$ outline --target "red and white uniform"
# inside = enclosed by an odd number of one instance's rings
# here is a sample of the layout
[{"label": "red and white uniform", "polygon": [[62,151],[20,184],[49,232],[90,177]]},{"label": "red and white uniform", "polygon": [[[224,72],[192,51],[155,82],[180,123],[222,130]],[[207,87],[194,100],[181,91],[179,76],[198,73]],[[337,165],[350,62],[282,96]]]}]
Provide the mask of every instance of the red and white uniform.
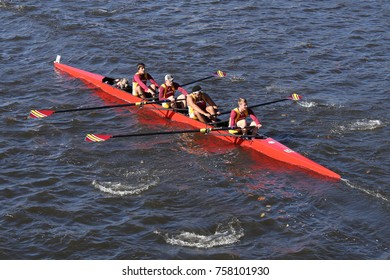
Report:
[{"label": "red and white uniform", "polygon": [[154,80],[152,76],[148,73],[143,74],[143,75],[137,73],[133,76],[132,87],[133,85],[133,90],[138,86],[140,86],[144,92],[147,92],[148,90],[147,82],[148,80],[157,87],[159,87],[158,83]]},{"label": "red and white uniform", "polygon": [[258,124],[259,126],[260,122],[256,116],[254,115],[253,111],[249,108],[242,112],[240,112],[238,108],[236,108],[231,111],[229,122],[229,127],[236,127],[237,123],[242,120],[246,120],[247,117],[250,116],[250,118],[254,121],[257,126]]},{"label": "red and white uniform", "polygon": [[165,100],[169,99],[169,97],[173,96],[173,98],[176,91],[176,90],[180,91],[183,95],[187,96],[188,94],[188,92],[177,83],[173,82],[172,81],[172,86],[169,86],[165,84],[165,83],[160,86],[159,91],[159,100]]}]

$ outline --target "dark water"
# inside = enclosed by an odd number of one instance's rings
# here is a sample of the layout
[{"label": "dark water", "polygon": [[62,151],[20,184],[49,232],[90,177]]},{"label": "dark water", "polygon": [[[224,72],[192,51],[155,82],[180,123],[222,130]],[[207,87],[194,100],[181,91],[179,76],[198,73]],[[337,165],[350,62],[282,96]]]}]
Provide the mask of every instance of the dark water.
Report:
[{"label": "dark water", "polygon": [[[77,1],[24,1],[0,0],[1,124],[0,158],[1,166],[0,189],[0,259],[390,259],[389,246],[390,154],[389,150],[390,96],[389,56],[390,50],[389,23],[390,5],[388,1],[211,1]],[[55,108],[60,109],[82,106],[99,106],[113,103],[105,95],[72,78],[54,71],[52,62],[59,53],[64,63],[105,75],[131,77],[137,62],[145,62],[150,73],[161,83],[165,73],[172,73],[179,82],[185,83],[207,76],[219,69],[228,72],[227,78],[207,80],[200,85],[226,110],[234,106],[238,97],[247,97],[252,104],[283,98],[296,91],[306,99],[298,104],[286,102],[255,109],[263,124],[263,131],[291,148],[341,174],[343,180],[334,182],[201,135],[179,135],[159,137],[115,139],[108,142],[91,144],[82,141],[86,133],[122,133],[169,130],[175,127],[168,121],[157,119],[143,109],[122,109],[57,115],[43,120],[25,119],[31,109]]]}]

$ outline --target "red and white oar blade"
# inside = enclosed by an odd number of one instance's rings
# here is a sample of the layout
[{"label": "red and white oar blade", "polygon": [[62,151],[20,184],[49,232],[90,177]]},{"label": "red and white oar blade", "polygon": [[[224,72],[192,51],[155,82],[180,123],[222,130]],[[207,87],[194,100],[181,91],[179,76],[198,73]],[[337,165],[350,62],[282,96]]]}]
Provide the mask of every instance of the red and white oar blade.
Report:
[{"label": "red and white oar blade", "polygon": [[227,74],[224,72],[220,70],[219,70],[215,73],[214,74],[215,76],[220,77],[225,77]]},{"label": "red and white oar blade", "polygon": [[56,112],[53,110],[31,110],[30,113],[29,118],[44,118],[50,116]]},{"label": "red and white oar blade", "polygon": [[85,138],[85,141],[90,142],[102,142],[107,140],[113,137],[111,136],[113,135],[96,134],[87,134]]},{"label": "red and white oar blade", "polygon": [[301,100],[302,98],[303,97],[296,93],[293,93],[289,98],[295,101]]}]

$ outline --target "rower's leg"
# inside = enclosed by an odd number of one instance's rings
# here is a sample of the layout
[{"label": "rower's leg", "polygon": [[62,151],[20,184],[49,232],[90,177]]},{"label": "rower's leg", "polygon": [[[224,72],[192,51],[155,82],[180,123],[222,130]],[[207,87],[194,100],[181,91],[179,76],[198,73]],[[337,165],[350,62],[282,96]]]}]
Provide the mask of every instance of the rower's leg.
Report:
[{"label": "rower's leg", "polygon": [[253,120],[250,125],[250,126],[254,126],[254,128],[252,128],[251,135],[257,135],[257,133],[259,129],[257,127],[255,122]]},{"label": "rower's leg", "polygon": [[133,87],[133,92],[131,93],[135,96],[137,96],[143,98],[143,92],[140,86],[135,86],[137,87]]},{"label": "rower's leg", "polygon": [[187,107],[186,96],[183,94],[179,95],[176,99],[176,103],[178,108],[185,108]]},{"label": "rower's leg", "polygon": [[216,112],[214,108],[212,107],[214,106],[208,106],[207,105],[206,110],[212,117],[211,116],[211,121],[214,122],[218,121],[216,115],[215,117],[216,113]]},{"label": "rower's leg", "polygon": [[157,87],[153,84],[152,84],[148,87],[154,92],[149,94],[151,94],[151,97],[155,98],[158,97],[158,91]]},{"label": "rower's leg", "polygon": [[203,114],[199,114],[201,113],[195,111],[194,114],[197,118],[198,120],[204,123],[210,122],[209,121],[207,117],[206,118]]},{"label": "rower's leg", "polygon": [[241,120],[237,122],[236,125],[238,127],[242,128],[241,132],[242,132],[243,135],[246,135],[247,133],[247,129],[245,128],[247,125],[247,124],[246,120]]}]

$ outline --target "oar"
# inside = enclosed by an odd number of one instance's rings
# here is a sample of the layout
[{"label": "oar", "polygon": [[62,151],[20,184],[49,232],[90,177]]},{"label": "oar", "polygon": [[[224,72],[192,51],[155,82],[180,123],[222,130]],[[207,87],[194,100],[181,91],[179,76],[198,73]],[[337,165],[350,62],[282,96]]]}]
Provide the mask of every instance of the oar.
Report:
[{"label": "oar", "polygon": [[217,128],[205,128],[189,130],[179,130],[169,131],[151,132],[147,133],[129,134],[116,135],[100,134],[87,134],[85,138],[85,141],[90,142],[102,142],[107,140],[111,138],[130,137],[150,136],[155,135],[179,134],[188,133],[200,133],[207,134],[213,131],[227,130],[231,130],[233,128],[225,127],[219,127]]},{"label": "oar", "polygon": [[[298,101],[298,100],[302,99],[302,96],[298,95],[297,93],[293,93],[292,95],[286,98],[281,99],[268,102],[264,103],[257,104],[247,107],[253,109],[254,108],[267,105],[276,103],[288,100]],[[224,111],[219,114],[219,115],[226,114],[230,113],[232,111]]]},{"label": "oar", "polygon": [[169,111],[178,112],[187,113],[188,111],[188,109],[184,108],[168,108],[160,107],[156,108],[152,107],[144,107],[144,109],[152,110],[163,111]]},{"label": "oar", "polygon": [[94,110],[112,108],[124,107],[135,106],[141,106],[149,104],[158,104],[166,102],[170,102],[168,101],[162,101],[159,100],[155,101],[144,101],[132,103],[120,104],[103,106],[93,107],[76,108],[63,110],[51,110],[47,109],[39,110],[31,110],[30,113],[29,117],[32,118],[44,118],[50,116],[55,113],[59,113],[74,112],[79,111]]},{"label": "oar", "polygon": [[[123,107],[134,106],[140,106],[148,104],[158,104],[166,102],[170,102],[168,101],[162,101],[159,100],[155,101],[148,101],[132,103],[113,105],[94,107],[77,108],[64,110],[53,110],[47,109],[35,110],[31,110],[30,113],[29,118],[44,118],[50,116],[55,113],[61,113],[81,111],[92,110]],[[210,76],[200,79],[181,85],[182,87],[188,85],[201,81],[215,77],[224,77],[228,74],[220,70],[216,71],[212,76]],[[116,79],[108,77],[104,77],[101,82],[107,82],[111,83]]]},{"label": "oar", "polygon": [[219,70],[213,74],[213,75],[203,78],[190,82],[183,84],[181,84],[181,88],[182,87],[192,84],[208,79],[215,77],[225,77],[227,74],[224,72],[220,70]]},{"label": "oar", "polygon": [[269,102],[255,105],[251,106],[249,106],[249,108],[253,108],[262,106],[271,104],[280,102],[284,101],[289,100],[297,101],[302,99],[302,96],[298,95],[297,93],[293,93],[292,95],[287,98],[282,99]]}]

